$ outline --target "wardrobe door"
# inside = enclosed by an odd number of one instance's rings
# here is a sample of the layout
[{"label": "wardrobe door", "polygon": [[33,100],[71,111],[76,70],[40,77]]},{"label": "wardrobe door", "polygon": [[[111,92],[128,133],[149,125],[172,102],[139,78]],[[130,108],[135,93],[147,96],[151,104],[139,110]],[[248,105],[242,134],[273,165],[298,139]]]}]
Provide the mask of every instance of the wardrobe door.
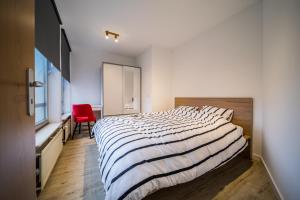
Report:
[{"label": "wardrobe door", "polygon": [[140,68],[123,66],[123,104],[124,102],[123,109],[123,114],[138,113],[140,112]]},{"label": "wardrobe door", "polygon": [[104,116],[112,115],[116,115],[123,114],[123,66],[111,64],[105,64],[107,63],[103,64],[103,112]]}]

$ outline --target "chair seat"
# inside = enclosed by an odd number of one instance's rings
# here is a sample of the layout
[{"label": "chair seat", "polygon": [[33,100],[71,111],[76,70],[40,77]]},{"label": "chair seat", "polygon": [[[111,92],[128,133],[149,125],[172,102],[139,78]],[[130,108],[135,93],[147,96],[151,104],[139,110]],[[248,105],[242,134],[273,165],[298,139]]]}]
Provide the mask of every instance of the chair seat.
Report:
[{"label": "chair seat", "polygon": [[89,120],[89,118],[87,117],[76,117],[75,120],[75,122],[79,122],[77,123],[84,122],[88,122]]},{"label": "chair seat", "polygon": [[89,122],[96,121],[96,118],[95,117],[91,117],[85,116],[83,117],[77,117],[75,118],[75,122],[79,123],[84,122]]}]

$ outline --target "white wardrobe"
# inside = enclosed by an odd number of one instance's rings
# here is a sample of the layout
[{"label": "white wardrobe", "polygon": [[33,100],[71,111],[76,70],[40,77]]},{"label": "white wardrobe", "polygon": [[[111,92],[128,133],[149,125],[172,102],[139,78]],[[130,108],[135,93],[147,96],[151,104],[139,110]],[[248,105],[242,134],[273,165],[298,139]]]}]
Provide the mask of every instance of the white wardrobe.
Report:
[{"label": "white wardrobe", "polygon": [[141,75],[140,68],[136,67],[127,66],[107,63],[103,63],[103,115],[106,116],[126,114],[139,113],[140,111],[140,96],[141,82],[140,77]]}]

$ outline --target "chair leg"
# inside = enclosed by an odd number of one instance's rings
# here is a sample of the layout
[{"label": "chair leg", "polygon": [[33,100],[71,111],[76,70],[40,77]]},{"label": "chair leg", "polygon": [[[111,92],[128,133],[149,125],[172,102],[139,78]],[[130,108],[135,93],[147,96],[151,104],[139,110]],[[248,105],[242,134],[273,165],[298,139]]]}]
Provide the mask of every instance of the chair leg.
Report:
[{"label": "chair leg", "polygon": [[88,128],[90,139],[92,138],[91,132],[90,129],[90,122],[88,122]]},{"label": "chair leg", "polygon": [[[92,130],[92,137],[96,136],[95,135],[95,134]],[[93,126],[97,123],[96,122],[95,120]]]},{"label": "chair leg", "polygon": [[81,123],[79,123],[79,135],[81,132]]},{"label": "chair leg", "polygon": [[73,131],[72,139],[73,139],[78,125],[78,124],[77,122]]}]

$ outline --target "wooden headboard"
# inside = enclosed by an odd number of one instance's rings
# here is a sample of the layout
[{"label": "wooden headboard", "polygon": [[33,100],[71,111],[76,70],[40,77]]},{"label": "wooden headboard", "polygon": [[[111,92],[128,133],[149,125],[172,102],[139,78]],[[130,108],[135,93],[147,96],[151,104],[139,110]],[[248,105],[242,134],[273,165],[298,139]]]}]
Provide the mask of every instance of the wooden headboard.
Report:
[{"label": "wooden headboard", "polygon": [[253,116],[253,99],[251,98],[212,98],[184,97],[176,97],[175,100],[175,107],[184,105],[201,107],[205,105],[209,105],[224,108],[229,108],[234,110],[233,119],[232,118],[232,123],[240,126],[243,127],[244,131],[244,136],[248,137],[249,139],[252,138]]}]

